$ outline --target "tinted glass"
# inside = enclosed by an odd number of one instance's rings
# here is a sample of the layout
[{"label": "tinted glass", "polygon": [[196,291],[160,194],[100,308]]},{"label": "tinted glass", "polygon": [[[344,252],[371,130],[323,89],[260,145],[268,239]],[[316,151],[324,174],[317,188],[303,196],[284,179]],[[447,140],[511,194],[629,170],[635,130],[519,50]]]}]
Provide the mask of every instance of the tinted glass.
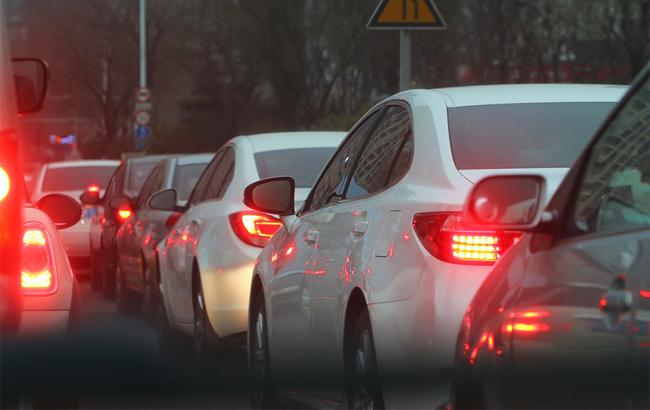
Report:
[{"label": "tinted glass", "polygon": [[409,112],[405,107],[391,106],[388,110],[368,141],[361,155],[345,196],[349,199],[374,193],[379,191],[387,186],[393,165],[404,144],[410,133],[410,117]]},{"label": "tinted glass", "polygon": [[161,173],[162,166],[158,166],[150,173],[142,187],[137,200],[137,207],[140,208],[145,205],[148,198],[156,189],[155,184],[156,186],[157,175]]},{"label": "tinted glass", "polygon": [[309,202],[304,210],[310,210],[317,209],[337,198],[342,192],[348,175],[354,164],[357,155],[365,141],[368,133],[374,125],[378,117],[378,111],[372,114],[359,126],[354,131],[345,141],[341,147],[332,159],[323,173],[317,184],[313,189],[308,200]]},{"label": "tinted glass", "polygon": [[234,153],[231,148],[227,148],[217,166],[205,193],[204,200],[218,199],[222,197],[229,184],[232,179],[234,168]]},{"label": "tinted glass", "polygon": [[399,154],[395,160],[389,177],[388,186],[392,185],[397,182],[405,175],[408,170],[410,166],[413,155],[413,147],[414,143],[413,136],[412,132],[409,132],[404,142],[404,144]]},{"label": "tinted glass", "polygon": [[102,190],[106,188],[108,182],[115,169],[113,166],[90,166],[86,167],[48,168],[43,179],[42,190],[44,192],[79,191],[84,190],[90,185],[98,185]]},{"label": "tinted glass", "polygon": [[195,187],[190,196],[189,200],[191,204],[195,204],[201,202],[203,198],[211,180],[212,175],[215,169],[219,163],[223,155],[223,151],[221,151],[217,153],[216,152],[215,156],[208,165],[205,171],[201,175],[198,180]]},{"label": "tinted glass", "polygon": [[610,102],[536,103],[489,105],[450,108],[448,112],[451,143],[454,160],[458,169],[546,168],[557,167],[570,167],[582,151],[615,104]]},{"label": "tinted glass", "polygon": [[650,84],[647,80],[626,103],[592,149],[583,180],[580,185],[575,214],[575,222],[578,228],[585,232],[611,232],[650,227]]},{"label": "tinted glass", "polygon": [[128,185],[127,189],[134,193],[138,193],[142,187],[147,177],[156,164],[154,161],[150,163],[132,163],[130,167],[130,173]]},{"label": "tinted glass", "polygon": [[297,188],[308,188],[312,187],[316,179],[336,148],[334,147],[326,147],[324,148],[309,148],[293,149],[259,152],[254,155],[256,164],[260,179],[263,179],[278,176],[290,176],[294,178]]},{"label": "tinted glass", "polygon": [[176,167],[173,184],[173,188],[177,190],[178,196],[178,200],[183,201],[187,200],[207,164],[203,163],[204,164],[194,164],[178,166]]}]

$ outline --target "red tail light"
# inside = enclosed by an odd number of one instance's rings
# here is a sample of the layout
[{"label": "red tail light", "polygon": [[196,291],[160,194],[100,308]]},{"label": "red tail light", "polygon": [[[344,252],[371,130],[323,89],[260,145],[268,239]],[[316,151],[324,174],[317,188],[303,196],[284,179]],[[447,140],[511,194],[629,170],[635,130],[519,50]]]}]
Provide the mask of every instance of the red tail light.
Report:
[{"label": "red tail light", "polygon": [[117,217],[120,222],[124,222],[131,218],[133,215],[133,211],[129,208],[124,207],[126,208],[121,208],[116,211]]},{"label": "red tail light", "polygon": [[180,212],[173,212],[167,219],[165,223],[166,228],[168,229],[172,229],[176,224],[182,215],[182,213]]},{"label": "red tail light", "polygon": [[443,261],[452,263],[478,265],[490,265],[500,258],[503,253],[519,239],[521,232],[513,232],[491,231],[468,227],[464,224],[460,213],[423,213],[414,215],[413,226],[422,244],[433,256]]},{"label": "red tail light", "polygon": [[22,241],[22,253],[21,286],[25,293],[48,293],[54,290],[55,284],[55,278],[52,267],[53,262],[50,244],[45,229],[37,225],[27,225],[24,231]]},{"label": "red tail light", "polygon": [[100,190],[100,189],[98,185],[89,185],[86,189],[87,192],[99,192]]},{"label": "red tail light", "polygon": [[6,171],[1,167],[0,168],[0,202],[1,202],[5,199],[9,192],[11,184],[10,183],[10,179]]},{"label": "red tail light", "polygon": [[242,241],[253,246],[264,247],[269,240],[282,226],[282,222],[277,218],[270,215],[253,211],[245,211],[236,213],[230,215],[230,222],[233,230]]}]

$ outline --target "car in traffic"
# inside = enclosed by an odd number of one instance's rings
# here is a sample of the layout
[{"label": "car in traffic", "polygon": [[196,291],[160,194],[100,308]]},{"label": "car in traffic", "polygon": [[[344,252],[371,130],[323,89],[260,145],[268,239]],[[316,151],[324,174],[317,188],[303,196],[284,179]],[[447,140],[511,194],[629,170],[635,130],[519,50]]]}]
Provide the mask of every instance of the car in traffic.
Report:
[{"label": "car in traffic", "polygon": [[525,231],[522,239],[499,262],[479,289],[465,313],[456,343],[456,368],[450,406],[455,409],[522,408],[649,408],[650,402],[650,65],[639,76],[636,83],[596,135],[545,208],[543,198],[548,183],[544,177],[534,172],[527,175],[503,175],[482,180],[473,189],[467,200],[464,217],[484,229]]},{"label": "car in traffic", "polygon": [[90,206],[99,206],[100,208],[93,217],[89,234],[91,253],[91,285],[93,289],[100,290],[107,299],[114,299],[116,294],[117,247],[115,239],[117,231],[121,225],[132,217],[134,200],[138,195],[147,177],[156,164],[166,156],[157,155],[155,156],[133,157],[122,160],[117,168],[111,176],[104,193],[101,197],[98,190],[87,190],[80,198],[83,205]]},{"label": "car in traffic", "polygon": [[24,201],[24,176],[21,167],[21,136],[18,116],[41,111],[47,90],[49,73],[46,63],[38,59],[16,58],[12,59],[9,52],[9,38],[5,23],[6,8],[0,6],[0,335],[12,334],[17,331],[21,320],[23,300],[21,281],[23,223]]},{"label": "car in traffic", "polygon": [[[255,261],[262,248],[282,224],[279,218],[271,214],[252,210],[242,203],[244,188],[255,180],[281,175],[292,175],[296,182],[297,201],[304,199],[320,171],[344,136],[343,132],[290,132],[240,136],[231,140],[217,152],[197,183],[188,201],[186,209],[174,228],[158,246],[160,281],[164,312],[159,333],[161,345],[164,349],[174,348],[179,340],[179,332],[192,337],[194,354],[199,363],[209,359],[216,349],[244,346],[247,323],[251,277]],[[175,190],[165,190],[153,195],[149,201],[153,209],[174,210],[178,199]]]},{"label": "car in traffic", "polygon": [[277,178],[254,183],[246,189],[245,203],[253,209],[281,215],[283,226],[260,253],[253,275],[250,299],[248,354],[255,385],[253,397],[254,407],[274,407],[278,395],[300,401],[304,405],[335,403],[352,408],[381,407],[434,407],[448,400],[456,337],[466,307],[492,266],[518,239],[520,232],[486,230],[467,224],[461,213],[464,199],[474,183],[486,175],[539,173],[547,178],[550,193],[554,191],[593,133],[625,90],[619,86],[550,84],[475,86],[401,92],[376,105],[355,125],[323,171],[298,213],[294,215],[292,178]]},{"label": "car in traffic", "polygon": [[77,200],[65,194],[53,193],[44,195],[35,205],[26,202],[23,213],[23,229],[21,237],[21,251],[22,257],[20,279],[20,284],[23,296],[22,313],[18,336],[32,336],[36,334],[61,333],[67,331],[78,317],[80,306],[79,292],[77,280],[69,261],[61,233],[78,223],[82,210]]},{"label": "car in traffic", "polygon": [[[35,204],[45,195],[49,193],[62,193],[78,199],[86,190],[98,191],[100,195],[104,192],[110,178],[119,164],[119,161],[109,160],[78,160],[74,161],[53,162],[43,165],[33,182],[32,200]],[[97,212],[97,207],[84,205],[80,221],[73,226],[61,231],[62,238],[67,251],[69,260],[75,275],[90,275],[90,249],[89,236],[92,219]]]},{"label": "car in traffic", "polygon": [[[170,156],[160,161],[151,171],[134,203],[133,216],[120,226],[116,235],[118,265],[116,275],[117,284],[116,297],[118,310],[124,313],[131,312],[141,307],[149,319],[155,318],[159,295],[158,264],[156,246],[159,242],[177,222],[197,181],[214,154],[197,154],[195,155],[180,155]],[[174,189],[177,194],[175,210],[157,210],[150,207],[148,201],[151,195],[166,189]]]}]

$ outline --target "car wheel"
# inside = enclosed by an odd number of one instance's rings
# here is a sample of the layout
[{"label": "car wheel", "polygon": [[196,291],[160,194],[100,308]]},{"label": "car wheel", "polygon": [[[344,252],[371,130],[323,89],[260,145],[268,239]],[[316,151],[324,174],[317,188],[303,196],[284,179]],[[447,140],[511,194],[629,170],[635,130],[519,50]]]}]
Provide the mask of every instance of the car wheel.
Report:
[{"label": "car wheel", "polygon": [[204,297],[202,286],[199,282],[194,293],[194,327],[193,348],[195,363],[200,366],[205,366],[209,364],[215,359],[216,351],[210,343],[210,333],[211,329],[205,308]]},{"label": "car wheel", "polygon": [[98,291],[102,290],[102,273],[99,267],[102,265],[99,262],[99,252],[92,252],[91,255],[91,262],[90,260],[91,266],[91,288]]},{"label": "car wheel", "polygon": [[157,308],[159,295],[157,289],[157,281],[153,271],[145,264],[143,268],[144,272],[144,287],[142,305],[142,310],[146,318],[150,323],[154,323],[156,320]]},{"label": "car wheel", "polygon": [[373,337],[368,310],[364,309],[359,316],[349,338],[345,352],[345,374],[348,405],[348,409],[384,409],[383,397],[379,381]]},{"label": "car wheel", "polygon": [[254,300],[251,311],[251,322],[249,330],[250,334],[249,356],[250,372],[253,379],[253,383],[251,395],[251,405],[253,409],[275,408],[276,399],[275,392],[272,383],[271,370],[269,357],[266,315],[264,301],[262,297],[257,296]]},{"label": "car wheel", "polygon": [[116,264],[111,260],[114,254],[113,255],[104,253],[103,261],[102,282],[102,292],[105,298],[109,300],[114,300],[116,297]]},{"label": "car wheel", "polygon": [[130,314],[135,312],[139,309],[137,297],[133,293],[125,284],[123,274],[118,264],[115,275],[116,283],[116,303],[118,312],[122,314]]},{"label": "car wheel", "polygon": [[173,329],[170,325],[162,299],[160,299],[156,309],[157,332],[159,349],[163,354],[183,356],[188,355],[191,347],[190,338]]}]

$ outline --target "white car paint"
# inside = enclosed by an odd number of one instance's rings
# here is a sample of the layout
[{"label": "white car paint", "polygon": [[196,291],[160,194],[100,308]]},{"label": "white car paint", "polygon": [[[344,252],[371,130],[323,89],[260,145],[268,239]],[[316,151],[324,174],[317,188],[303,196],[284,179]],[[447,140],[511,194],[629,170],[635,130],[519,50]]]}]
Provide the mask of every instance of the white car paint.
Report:
[{"label": "white car paint", "polygon": [[[419,213],[460,211],[472,183],[483,176],[498,173],[531,173],[544,175],[549,181],[551,195],[569,168],[550,168],[457,170],[451,150],[448,108],[502,104],[549,102],[616,102],[624,92],[624,87],[584,85],[508,85],[465,87],[434,90],[412,90],[398,94],[379,104],[360,120],[358,125],[385,104],[407,104],[411,117],[411,129],[414,136],[414,155],[407,173],[397,183],[369,196],[327,204],[320,208],[299,213],[296,221],[277,233],[259,256],[254,275],[262,289],[265,305],[271,368],[275,378],[297,381],[325,374],[328,381],[339,380],[334,389],[316,389],[297,392],[337,402],[346,400],[342,383],[346,314],[351,295],[362,296],[368,307],[379,370],[383,377],[417,373],[429,375],[433,385],[415,394],[384,386],[384,401],[388,408],[434,408],[447,400],[449,371],[453,364],[453,352],[460,321],[467,305],[489,271],[490,266],[468,265],[444,262],[431,255],[423,246],[413,227],[414,215]],[[301,390],[290,385],[291,391]]]},{"label": "white car paint", "polygon": [[26,205],[23,212],[24,226],[35,226],[46,233],[51,251],[53,273],[56,284],[53,292],[46,294],[34,294],[24,291],[22,316],[18,334],[22,336],[41,334],[62,333],[68,330],[72,313],[75,308],[75,303],[79,303],[78,299],[76,279],[71,268],[62,240],[62,232],[57,229],[46,214],[34,206]]},{"label": "white car paint", "polygon": [[[93,206],[84,206],[83,209],[82,217],[78,223],[62,232],[63,241],[69,256],[74,261],[73,264],[78,263],[75,267],[75,274],[85,274],[89,273],[90,265],[90,244],[91,224],[93,216],[98,212],[99,207]],[[72,168],[76,168],[80,174],[83,174],[84,168],[91,167],[106,167],[111,170],[115,170],[119,165],[121,161],[113,160],[78,160],[74,161],[55,162],[43,165],[36,178],[32,195],[32,199],[33,203],[37,203],[40,198],[47,194],[52,192],[43,191],[43,183],[46,175],[49,169]],[[78,200],[87,187],[79,185],[79,189],[63,191],[56,191],[70,196]],[[105,185],[100,188],[100,196],[104,194]],[[104,183],[108,183],[108,177]]]},{"label": "white car paint", "polygon": [[[187,210],[167,237],[158,246],[161,291],[165,307],[171,326],[192,336],[194,318],[192,292],[194,263],[197,266],[204,295],[206,311],[211,325],[217,336],[221,338],[245,332],[247,325],[250,286],[254,263],[261,249],[244,243],[232,230],[228,216],[236,212],[251,210],[242,203],[244,187],[260,178],[254,157],[255,153],[302,148],[330,148],[332,153],[344,136],[344,132],[295,132],[291,133],[275,133],[236,137],[230,141],[216,154],[215,158],[228,149],[234,150],[235,164],[231,182],[221,198],[195,203],[191,197]],[[296,201],[299,207],[309,191],[308,187],[297,189]],[[322,164],[316,164],[315,175],[325,163],[325,157]],[[193,197],[201,183],[199,179]],[[206,173],[212,168],[209,164]]]}]

